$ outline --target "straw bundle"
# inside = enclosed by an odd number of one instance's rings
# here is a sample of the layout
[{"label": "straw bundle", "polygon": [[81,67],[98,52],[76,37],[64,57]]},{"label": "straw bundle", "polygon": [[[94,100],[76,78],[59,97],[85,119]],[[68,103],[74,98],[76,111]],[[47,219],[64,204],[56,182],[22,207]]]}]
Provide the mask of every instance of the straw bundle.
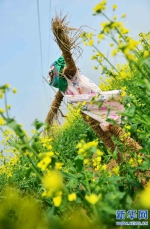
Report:
[{"label": "straw bundle", "polygon": [[[64,75],[70,79],[74,76],[77,70],[74,60],[73,61],[71,50],[74,49],[75,49],[75,45],[76,41],[79,37],[79,33],[81,32],[77,32],[77,30],[68,26],[68,24],[70,23],[66,22],[66,17],[67,15],[63,17],[56,15],[56,16],[52,21],[52,31],[55,37],[55,40],[59,47],[62,52],[64,58],[66,63],[66,67],[63,72]],[[75,34],[72,36],[68,36],[72,34]]]},{"label": "straw bundle", "polygon": [[142,148],[135,140],[128,136],[127,137],[123,137],[125,133],[121,127],[118,127],[112,126],[110,131],[112,134],[113,135],[120,139],[121,138],[122,138],[122,142],[127,145],[130,146],[131,149],[138,153],[141,148],[142,150]]},{"label": "straw bundle", "polygon": [[54,119],[57,119],[57,116],[59,108],[63,99],[63,96],[60,91],[58,91],[55,96],[55,98],[52,103],[50,110],[47,115],[45,122],[50,126],[52,125]]}]

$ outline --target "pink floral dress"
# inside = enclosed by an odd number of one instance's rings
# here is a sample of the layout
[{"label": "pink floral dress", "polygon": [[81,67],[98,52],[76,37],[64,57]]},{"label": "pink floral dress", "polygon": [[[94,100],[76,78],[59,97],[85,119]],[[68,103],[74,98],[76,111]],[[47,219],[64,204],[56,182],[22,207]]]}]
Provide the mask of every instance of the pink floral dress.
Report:
[{"label": "pink floral dress", "polygon": [[[121,120],[121,112],[123,112],[124,108],[123,103],[122,105],[119,101],[121,97],[120,92],[122,91],[118,90],[115,90],[102,92],[96,84],[82,74],[81,74],[78,69],[74,77],[70,80],[69,79],[65,77],[68,82],[68,86],[66,91],[62,93],[67,100],[71,103],[76,106],[78,106],[78,102],[82,102],[80,103],[86,102],[84,106],[82,106],[82,112],[86,114],[99,122],[101,127],[104,131],[108,131],[110,126],[112,124],[106,121],[106,118],[113,119],[116,123],[120,124]],[[95,103],[91,104],[91,99],[96,96],[96,99],[93,101],[102,102],[102,104],[100,108],[97,107],[99,106]]]}]

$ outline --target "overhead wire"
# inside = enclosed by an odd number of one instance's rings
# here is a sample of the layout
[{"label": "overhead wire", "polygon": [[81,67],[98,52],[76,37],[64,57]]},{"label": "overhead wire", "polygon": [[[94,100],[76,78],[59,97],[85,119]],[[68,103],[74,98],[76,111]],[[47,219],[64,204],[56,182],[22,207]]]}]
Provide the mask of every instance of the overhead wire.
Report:
[{"label": "overhead wire", "polygon": [[[51,30],[50,29],[51,15],[51,2],[52,4],[51,0],[49,2],[49,28],[48,43],[48,67],[49,67],[50,53],[50,49],[51,45],[50,38],[51,38],[50,33]],[[50,86],[46,78],[44,76],[43,78],[48,84],[54,92],[56,95],[57,92],[51,85]],[[63,102],[67,108],[67,105],[63,99]]]},{"label": "overhead wire", "polygon": [[50,52],[50,44],[51,46],[50,39],[50,30],[51,32],[50,28],[51,14],[51,0],[50,0],[49,5],[49,31],[48,44],[48,68],[49,66]]},{"label": "overhead wire", "polygon": [[37,8],[38,22],[39,33],[40,47],[40,55],[41,59],[40,57],[41,61],[41,66],[42,80],[43,84],[46,97],[48,106],[49,106],[48,98],[45,86],[43,78],[43,61],[42,48],[42,44],[41,33],[40,18],[39,2],[38,0],[37,0]]}]

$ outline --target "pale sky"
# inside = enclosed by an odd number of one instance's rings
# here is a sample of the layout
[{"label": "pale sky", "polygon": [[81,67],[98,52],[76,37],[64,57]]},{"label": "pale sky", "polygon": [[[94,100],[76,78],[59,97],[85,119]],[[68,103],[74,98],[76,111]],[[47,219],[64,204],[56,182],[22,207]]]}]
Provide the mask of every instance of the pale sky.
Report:
[{"label": "pale sky", "polygon": [[[9,92],[8,99],[8,103],[12,105],[10,113],[11,116],[16,118],[18,122],[23,124],[25,130],[29,131],[31,129],[31,125],[35,118],[39,120],[44,121],[49,110],[50,105],[54,97],[54,93],[47,83],[43,83],[42,77],[40,53],[38,22],[37,11],[37,4],[36,0],[0,0],[0,81],[0,85],[7,83],[18,89],[18,93],[15,95]],[[61,55],[59,49],[51,37],[50,40],[50,49],[49,46],[49,17],[51,19],[55,16],[55,12],[63,11],[63,14],[67,14],[72,26],[77,28],[83,25],[90,26],[100,32],[100,23],[106,20],[101,16],[92,16],[92,8],[100,1],[96,0],[51,0],[51,15],[50,12],[50,0],[39,0],[40,10],[42,44],[43,64],[43,73],[46,78],[50,64]],[[127,16],[124,26],[130,29],[130,35],[137,40],[139,32],[150,32],[150,0],[108,0],[108,7],[106,13],[111,19],[113,15],[121,16],[125,12]],[[81,46],[83,50],[82,58],[78,59],[78,65],[82,72],[84,74],[98,84],[101,74],[101,70],[97,71],[93,70],[94,63],[90,59],[92,55],[92,48]],[[105,43],[99,45],[100,50],[107,55],[110,49],[109,44]],[[117,4],[118,8],[114,14],[111,9],[112,4]],[[116,62],[123,62],[122,57],[116,60]],[[0,107],[4,107],[3,101],[0,100]],[[46,91],[45,95],[44,84]]]}]

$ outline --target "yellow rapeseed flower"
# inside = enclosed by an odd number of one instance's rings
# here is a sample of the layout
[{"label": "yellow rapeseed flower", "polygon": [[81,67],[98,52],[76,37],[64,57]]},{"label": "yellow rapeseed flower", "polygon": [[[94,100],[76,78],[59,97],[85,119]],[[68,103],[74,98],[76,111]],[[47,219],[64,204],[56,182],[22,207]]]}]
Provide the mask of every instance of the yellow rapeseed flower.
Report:
[{"label": "yellow rapeseed flower", "polygon": [[97,70],[99,68],[96,66],[94,66],[94,70]]},{"label": "yellow rapeseed flower", "polygon": [[91,39],[93,35],[93,33],[86,33],[86,38]]},{"label": "yellow rapeseed flower", "polygon": [[9,109],[11,108],[11,105],[8,105],[6,106],[8,110]]},{"label": "yellow rapeseed flower", "polygon": [[5,87],[9,89],[11,87],[10,84],[6,83],[5,86]]},{"label": "yellow rapeseed flower", "polygon": [[146,209],[150,209],[150,181],[146,186],[145,188],[141,193],[139,197],[139,201],[142,206]]},{"label": "yellow rapeseed flower", "polygon": [[128,126],[125,127],[125,128],[130,130],[131,128],[132,127],[128,125]]},{"label": "yellow rapeseed flower", "polygon": [[5,122],[3,118],[0,118],[0,125],[4,125],[5,123]]},{"label": "yellow rapeseed flower", "polygon": [[95,153],[99,156],[102,156],[104,153],[98,149],[97,149]]},{"label": "yellow rapeseed flower", "polygon": [[94,40],[92,38],[89,42],[89,44],[91,47],[94,43]]},{"label": "yellow rapeseed flower", "polygon": [[107,168],[107,165],[105,164],[103,164],[100,169],[100,170],[104,170],[104,172]]},{"label": "yellow rapeseed flower", "polygon": [[71,201],[75,201],[76,199],[76,193],[72,193],[68,195],[68,200]]},{"label": "yellow rapeseed flower", "polygon": [[90,164],[89,163],[89,158],[88,160],[87,158],[83,160],[83,163],[86,165]]},{"label": "yellow rapeseed flower", "polygon": [[97,180],[94,178],[92,178],[92,182],[95,182]]},{"label": "yellow rapeseed flower", "polygon": [[136,165],[135,159],[134,161],[132,158],[130,158],[129,163],[131,167],[135,167]]},{"label": "yellow rapeseed flower", "polygon": [[106,5],[106,1],[102,1],[102,2],[96,5],[93,9],[95,12],[99,12],[105,10],[106,8],[105,3]]},{"label": "yellow rapeseed flower", "polygon": [[5,111],[5,109],[1,108],[0,109],[0,113],[4,113]]},{"label": "yellow rapeseed flower", "polygon": [[1,92],[0,94],[0,99],[4,98],[3,97],[3,94]]},{"label": "yellow rapeseed flower", "polygon": [[108,0],[102,0],[100,3],[100,4],[105,5],[106,5],[107,1]]},{"label": "yellow rapeseed flower", "polygon": [[86,150],[92,147],[96,147],[98,144],[98,142],[96,141],[92,141],[90,142],[89,142],[85,144],[84,144],[83,148]]},{"label": "yellow rapeseed flower", "polygon": [[140,41],[136,41],[132,39],[129,40],[128,48],[131,50],[133,50],[138,46],[139,42]]},{"label": "yellow rapeseed flower", "polygon": [[113,10],[116,10],[118,6],[115,4],[113,4],[112,7]]},{"label": "yellow rapeseed flower", "polygon": [[15,95],[17,93],[17,89],[15,88],[14,87],[12,91]]},{"label": "yellow rapeseed flower", "polygon": [[45,190],[42,194],[42,197],[46,197],[47,196],[47,192]]},{"label": "yellow rapeseed flower", "polygon": [[125,51],[123,51],[127,58],[128,58],[128,57],[130,54],[130,48],[129,50],[128,46],[123,50]]},{"label": "yellow rapeseed flower", "polygon": [[106,27],[108,24],[108,22],[103,22],[99,25],[101,25],[101,27]]},{"label": "yellow rapeseed flower", "polygon": [[119,50],[115,49],[111,52],[111,56],[116,56],[118,51]]},{"label": "yellow rapeseed flower", "polygon": [[94,205],[98,202],[101,197],[101,194],[97,195],[93,193],[89,195],[84,196],[86,197],[85,198],[90,204]]},{"label": "yellow rapeseed flower", "polygon": [[95,168],[95,171],[99,171],[101,166],[99,165],[101,164],[97,164]]},{"label": "yellow rapeseed flower", "polygon": [[119,169],[120,169],[118,165],[116,168],[115,166],[112,170],[118,177],[119,175]]},{"label": "yellow rapeseed flower", "polygon": [[143,57],[146,58],[150,55],[149,51],[144,51]]},{"label": "yellow rapeseed flower", "polygon": [[84,107],[86,105],[86,101],[85,100],[82,104]]},{"label": "yellow rapeseed flower", "polygon": [[126,92],[122,90],[121,92],[121,96],[124,97],[126,96]]},{"label": "yellow rapeseed flower", "polygon": [[127,34],[131,31],[128,29],[123,27],[121,28],[120,29],[122,34]]},{"label": "yellow rapeseed flower", "polygon": [[59,207],[61,204],[62,200],[62,196],[57,196],[53,198],[53,202],[55,207]]},{"label": "yellow rapeseed flower", "polygon": [[51,162],[51,158],[47,156],[48,157],[46,157],[40,161],[37,165],[39,168],[42,168],[40,169],[44,171]]},{"label": "yellow rapeseed flower", "polygon": [[125,85],[124,87],[120,88],[124,91],[127,89]]},{"label": "yellow rapeseed flower", "polygon": [[138,155],[137,161],[139,165],[141,165],[143,161],[141,155]]},{"label": "yellow rapeseed flower", "polygon": [[135,59],[135,55],[134,55],[131,53],[127,55],[127,58],[130,60],[134,60]]},{"label": "yellow rapeseed flower", "polygon": [[124,26],[123,22],[121,22],[115,21],[117,22],[113,22],[111,25],[111,28],[118,28],[123,29],[123,24]]},{"label": "yellow rapeseed flower", "polygon": [[116,14],[115,16],[114,14],[113,19],[116,20],[117,18]]},{"label": "yellow rapeseed flower", "polygon": [[84,46],[87,46],[88,44],[88,42],[84,42]]},{"label": "yellow rapeseed flower", "polygon": [[106,27],[105,29],[104,27],[104,32],[107,34],[111,33],[110,32],[110,28]]},{"label": "yellow rapeseed flower", "polygon": [[63,182],[63,178],[61,172],[60,172],[57,170],[51,170],[47,172],[42,179],[42,182],[44,187],[47,192],[47,196],[50,197],[54,194],[61,190],[64,187]]},{"label": "yellow rapeseed flower", "polygon": [[95,158],[97,162],[100,162],[101,161],[101,157],[99,156]]},{"label": "yellow rapeseed flower", "polygon": [[122,16],[120,17],[125,18],[126,16],[126,14],[122,14]]},{"label": "yellow rapeseed flower", "polygon": [[126,72],[122,71],[120,75],[122,79],[126,79],[128,75]]},{"label": "yellow rapeseed flower", "polygon": [[56,170],[61,170],[63,165],[62,163],[58,162],[56,162],[55,165]]},{"label": "yellow rapeseed flower", "polygon": [[104,34],[98,34],[98,38],[100,39],[104,39],[105,38]]}]

